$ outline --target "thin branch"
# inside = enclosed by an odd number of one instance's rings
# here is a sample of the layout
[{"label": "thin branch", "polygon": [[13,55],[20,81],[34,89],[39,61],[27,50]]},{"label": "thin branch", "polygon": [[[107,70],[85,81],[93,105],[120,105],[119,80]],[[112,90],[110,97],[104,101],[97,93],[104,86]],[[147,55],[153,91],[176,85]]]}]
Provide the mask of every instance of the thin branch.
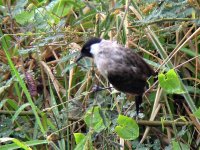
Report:
[{"label": "thin branch", "polygon": [[[193,125],[193,122],[187,122],[171,121],[155,121],[143,120],[139,120],[136,122],[140,125],[149,126],[160,126],[164,125],[165,126],[170,126],[171,128],[172,124],[173,124],[177,126]],[[10,111],[0,110],[0,115],[13,115],[17,112],[15,111]],[[34,113],[31,111],[21,111],[19,115],[22,116],[27,116],[25,115],[34,116]],[[76,122],[81,120],[83,119],[79,117],[75,117],[69,116],[68,120],[69,119],[71,121],[76,121]]]},{"label": "thin branch", "polygon": [[147,23],[139,21],[142,23],[138,25],[133,25],[129,27],[135,27],[133,28],[138,27],[144,26],[142,27],[150,25],[164,22],[169,21],[173,21],[171,22],[178,21],[199,21],[197,19],[187,18],[161,18],[163,19],[159,19],[152,21],[147,22]]}]

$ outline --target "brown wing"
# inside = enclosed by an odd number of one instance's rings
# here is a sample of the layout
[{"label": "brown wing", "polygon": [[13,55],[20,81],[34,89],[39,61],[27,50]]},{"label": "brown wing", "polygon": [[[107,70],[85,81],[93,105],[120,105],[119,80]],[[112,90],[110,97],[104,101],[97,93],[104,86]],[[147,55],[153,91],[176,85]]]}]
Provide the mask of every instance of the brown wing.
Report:
[{"label": "brown wing", "polygon": [[155,71],[145,62],[143,58],[136,53],[129,49],[122,49],[125,50],[127,55],[124,55],[126,61],[127,60],[128,60],[127,63],[128,64],[135,66],[137,69],[138,67],[138,72],[142,75],[147,78],[151,76],[152,75],[156,75]]}]

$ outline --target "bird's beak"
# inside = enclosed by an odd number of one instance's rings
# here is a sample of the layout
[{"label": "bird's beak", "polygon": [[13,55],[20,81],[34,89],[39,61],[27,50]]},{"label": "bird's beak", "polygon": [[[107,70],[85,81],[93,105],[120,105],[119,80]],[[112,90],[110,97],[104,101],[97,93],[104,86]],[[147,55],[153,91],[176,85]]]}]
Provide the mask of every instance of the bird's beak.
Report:
[{"label": "bird's beak", "polygon": [[79,61],[84,57],[83,54],[78,55],[80,56],[74,61],[77,63],[79,62],[77,61]]}]

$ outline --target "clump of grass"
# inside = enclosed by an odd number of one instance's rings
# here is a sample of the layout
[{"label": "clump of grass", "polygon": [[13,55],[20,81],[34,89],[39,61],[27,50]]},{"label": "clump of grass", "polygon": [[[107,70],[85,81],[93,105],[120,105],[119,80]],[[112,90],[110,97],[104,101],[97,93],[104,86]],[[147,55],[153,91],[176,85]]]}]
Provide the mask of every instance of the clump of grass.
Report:
[{"label": "clump of grass", "polygon": [[[1,147],[7,149],[23,148],[28,149],[32,148],[39,149],[86,149],[101,148],[114,149],[122,147],[136,148],[185,148],[196,149],[198,144],[199,121],[192,115],[199,106],[200,89],[199,84],[199,38],[198,4],[192,4],[188,1],[175,2],[171,1],[166,1],[159,3],[148,1],[133,2],[129,1],[85,1],[55,1],[51,2],[41,1],[22,1],[0,1],[1,28],[0,33],[1,48],[0,53],[0,143]],[[116,93],[106,89],[97,93],[91,92],[95,84],[106,88],[110,84],[99,74],[91,60],[86,59],[81,62],[82,66],[77,65],[74,61],[85,41],[91,36],[95,36],[107,39],[115,40],[139,53],[159,73],[165,73],[174,68],[177,80],[184,92],[180,94],[167,92],[156,79],[149,79],[149,89],[146,93],[142,113],[144,117],[138,120],[139,130],[139,137],[135,139],[128,136],[129,140],[125,137],[114,130],[117,125],[125,132],[122,124],[118,125],[120,116],[132,125],[131,119],[121,116],[125,115],[131,117],[135,116],[134,103],[133,98],[123,93]],[[133,131],[135,129],[126,127]]]}]

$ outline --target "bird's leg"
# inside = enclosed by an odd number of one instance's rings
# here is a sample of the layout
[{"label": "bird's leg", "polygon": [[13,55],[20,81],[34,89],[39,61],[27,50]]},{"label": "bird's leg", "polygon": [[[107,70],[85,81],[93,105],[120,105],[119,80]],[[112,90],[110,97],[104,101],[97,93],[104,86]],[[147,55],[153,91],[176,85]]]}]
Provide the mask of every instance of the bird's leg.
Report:
[{"label": "bird's leg", "polygon": [[141,95],[137,95],[135,98],[136,109],[137,117],[139,114],[140,106],[142,102],[142,93]]},{"label": "bird's leg", "polygon": [[94,85],[92,89],[93,92],[97,92],[108,89],[111,89],[113,87],[101,87],[97,85]]}]

